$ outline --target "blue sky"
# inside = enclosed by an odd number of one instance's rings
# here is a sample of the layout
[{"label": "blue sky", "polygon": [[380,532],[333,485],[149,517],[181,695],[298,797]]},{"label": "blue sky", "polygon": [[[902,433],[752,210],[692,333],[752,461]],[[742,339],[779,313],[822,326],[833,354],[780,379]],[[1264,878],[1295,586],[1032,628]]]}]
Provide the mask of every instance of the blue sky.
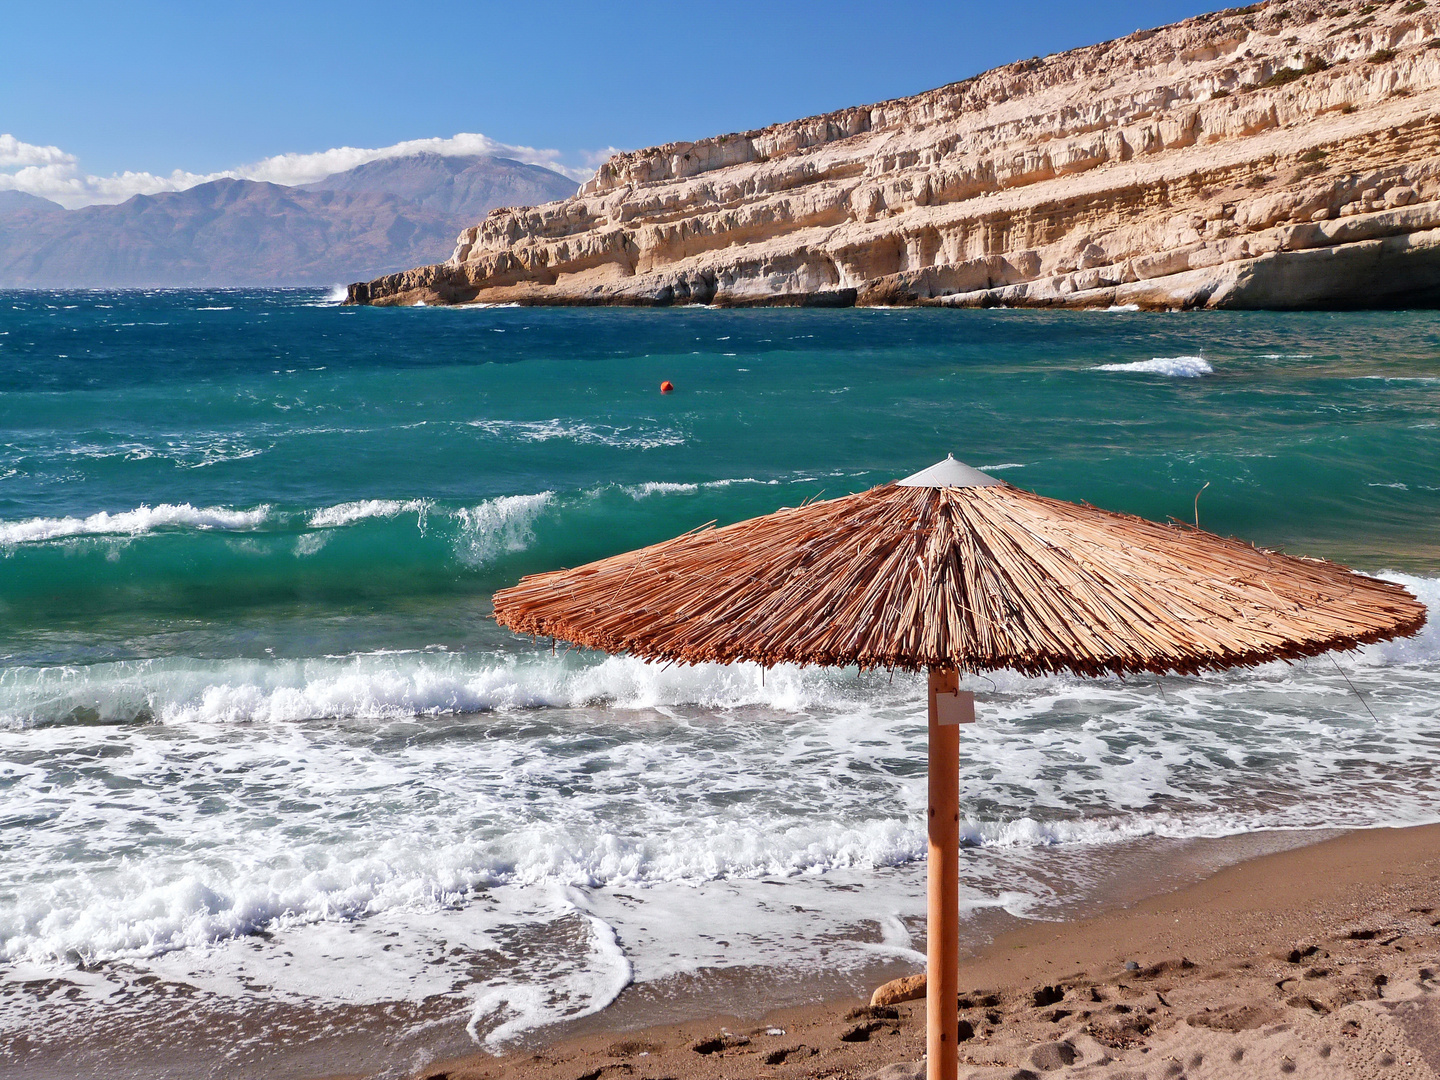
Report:
[{"label": "blue sky", "polygon": [[341,146],[378,147],[412,139],[475,131],[503,143],[557,151],[563,164],[583,169],[593,153],[738,130],[931,88],[1012,60],[1091,43],[1217,8],[1218,4],[1178,0],[916,4],[867,2],[686,4],[666,3],[322,3],[94,3],[78,0],[43,5],[0,0],[6,59],[0,67],[0,130],[23,144],[62,151],[74,171],[103,176],[130,171],[212,173],[284,153],[311,153]]}]

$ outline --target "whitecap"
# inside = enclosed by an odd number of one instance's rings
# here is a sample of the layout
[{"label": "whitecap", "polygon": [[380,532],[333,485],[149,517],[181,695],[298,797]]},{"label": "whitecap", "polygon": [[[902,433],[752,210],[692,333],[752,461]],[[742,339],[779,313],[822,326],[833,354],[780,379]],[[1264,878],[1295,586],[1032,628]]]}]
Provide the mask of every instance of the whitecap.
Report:
[{"label": "whitecap", "polygon": [[163,439],[155,442],[121,441],[110,443],[75,443],[59,447],[38,449],[42,453],[53,453],[69,457],[100,460],[118,458],[129,461],[156,459],[173,461],[178,467],[190,469],[201,468],[252,458],[264,454],[269,447],[258,447],[231,436],[198,434],[191,438]]},{"label": "whitecap", "polygon": [[628,426],[599,425],[586,422],[556,418],[542,421],[486,420],[466,421],[467,425],[484,431],[492,436],[503,437],[511,436],[526,441],[536,442],[564,440],[584,445],[604,445],[627,449],[652,449],[661,447],[682,445],[685,441],[684,434],[672,428],[645,429]]},{"label": "whitecap", "polygon": [[1179,356],[1166,358],[1156,358],[1145,361],[1099,365],[1092,369],[1101,371],[1157,374],[1172,377],[1192,378],[1212,374],[1214,370],[1211,364],[1201,356]]}]

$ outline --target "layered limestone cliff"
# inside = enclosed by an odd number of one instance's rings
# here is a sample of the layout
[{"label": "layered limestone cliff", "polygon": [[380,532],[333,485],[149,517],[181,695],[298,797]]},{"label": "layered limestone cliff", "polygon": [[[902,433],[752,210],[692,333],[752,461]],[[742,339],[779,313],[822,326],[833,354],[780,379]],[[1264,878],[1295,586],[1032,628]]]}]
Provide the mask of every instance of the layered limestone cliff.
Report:
[{"label": "layered limestone cliff", "polygon": [[894,304],[1287,308],[1440,304],[1440,0],[1358,4],[1273,0],[1070,52],[1024,61],[920,95],[741,133],[616,155],[571,199],[536,207],[498,210],[461,235],[450,261],[350,286],[357,303],[716,304]]}]

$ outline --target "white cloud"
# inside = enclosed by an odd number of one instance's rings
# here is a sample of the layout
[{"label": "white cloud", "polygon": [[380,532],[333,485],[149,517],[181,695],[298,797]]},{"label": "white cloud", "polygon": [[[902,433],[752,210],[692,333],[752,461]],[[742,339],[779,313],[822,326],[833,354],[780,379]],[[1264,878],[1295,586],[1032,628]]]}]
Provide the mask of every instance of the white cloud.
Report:
[{"label": "white cloud", "polygon": [[558,151],[505,144],[478,133],[461,133],[449,138],[429,138],[409,140],[378,149],[338,148],[311,154],[289,154],[272,157],[227,175],[288,185],[309,183],[375,160],[404,157],[430,152],[448,156],[489,155],[507,157],[552,169],[579,181],[589,178],[594,169],[575,169],[561,163],[562,154]]},{"label": "white cloud", "polygon": [[0,134],[0,190],[18,190],[46,198],[70,208],[99,203],[114,204],[136,195],[180,190],[227,177],[293,185],[310,183],[369,162],[430,152],[451,156],[491,155],[511,158],[555,170],[579,182],[588,179],[600,162],[614,150],[579,153],[580,167],[568,165],[560,151],[505,144],[478,133],[463,133],[447,138],[414,139],[379,148],[342,147],[310,154],[282,154],[230,170],[200,174],[177,169],[167,175],[130,171],[101,177],[83,173],[76,157],[56,147],[27,144],[8,134]]},{"label": "white cloud", "polygon": [[30,166],[61,165],[73,165],[76,159],[55,146],[41,146],[25,143],[9,134],[0,134],[0,168],[9,168]]}]

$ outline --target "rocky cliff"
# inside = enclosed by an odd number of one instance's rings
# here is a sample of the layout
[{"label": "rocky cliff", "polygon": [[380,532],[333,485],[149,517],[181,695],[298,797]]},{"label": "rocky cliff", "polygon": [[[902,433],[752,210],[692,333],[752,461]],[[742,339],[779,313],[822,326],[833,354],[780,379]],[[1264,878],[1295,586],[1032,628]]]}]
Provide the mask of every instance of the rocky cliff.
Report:
[{"label": "rocky cliff", "polygon": [[1290,308],[1437,304],[1440,285],[1440,0],[1361,4],[1271,0],[1068,52],[1026,60],[920,95],[692,143],[677,143],[615,156],[572,198],[536,207],[498,210],[462,234],[449,261],[350,286],[357,303],[718,304],[892,304]]}]

